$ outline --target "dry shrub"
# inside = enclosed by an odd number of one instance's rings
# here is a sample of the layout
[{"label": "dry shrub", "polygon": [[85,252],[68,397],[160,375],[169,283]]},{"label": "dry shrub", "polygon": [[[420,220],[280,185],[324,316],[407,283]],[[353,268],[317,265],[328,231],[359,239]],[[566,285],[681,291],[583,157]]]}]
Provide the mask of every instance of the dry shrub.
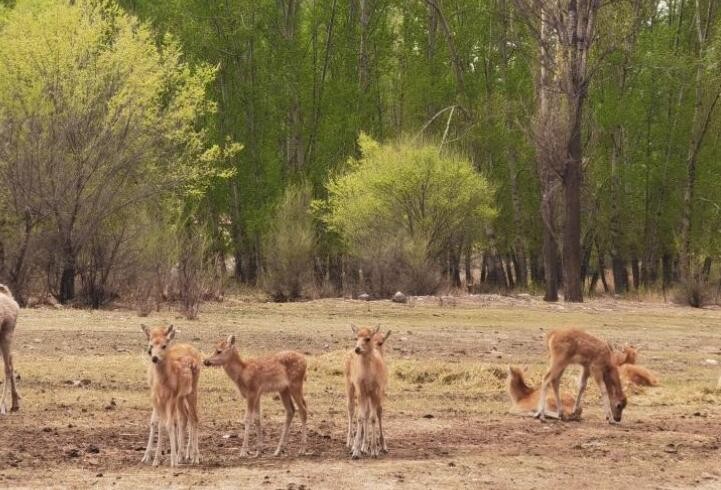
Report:
[{"label": "dry shrub", "polygon": [[264,251],[264,267],[263,283],[265,290],[277,301],[286,301],[316,296],[318,289],[315,284],[314,261],[316,249],[316,236],[313,219],[310,210],[312,195],[310,186],[306,184],[289,186],[276,209],[273,223],[265,238]]},{"label": "dry shrub", "polygon": [[686,281],[681,283],[675,291],[673,298],[675,303],[689,306],[699,308],[713,303],[714,297],[713,286],[706,280],[700,277],[694,277]]}]

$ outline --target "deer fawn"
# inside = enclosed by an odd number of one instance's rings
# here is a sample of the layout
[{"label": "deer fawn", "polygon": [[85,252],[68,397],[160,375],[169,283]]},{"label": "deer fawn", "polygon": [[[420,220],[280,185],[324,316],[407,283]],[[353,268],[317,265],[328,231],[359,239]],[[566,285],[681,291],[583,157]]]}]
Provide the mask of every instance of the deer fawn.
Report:
[{"label": "deer fawn", "polygon": [[[183,461],[189,461],[195,464],[199,463],[197,396],[197,391],[201,362],[200,353],[193,347],[186,344],[169,345],[176,333],[173,326],[152,328],[141,325],[148,341],[148,355],[152,362],[148,371],[148,377],[153,404],[153,412],[151,417],[148,442],[142,462],[147,463],[151,461],[155,433],[157,430],[157,443],[152,461],[154,466],[159,465],[163,442],[161,429],[164,427],[168,436],[170,448],[170,466],[174,466]],[[186,428],[188,433],[188,440],[184,458],[181,452],[184,444],[183,438]]]},{"label": "deer fawn", "polygon": [[0,400],[0,414],[7,414],[6,400],[8,391],[10,389],[12,398],[11,411],[15,411],[19,410],[19,396],[16,388],[11,348],[15,328],[19,311],[19,307],[10,290],[7,286],[0,284],[0,351],[3,358],[5,379],[4,377],[2,398]]},{"label": "deer fawn", "polygon": [[[360,458],[361,453],[368,449],[372,457],[377,457],[379,453],[379,447],[384,452],[388,451],[382,428],[382,404],[387,382],[387,368],[383,358],[382,351],[378,349],[377,344],[374,340],[379,333],[379,326],[374,329],[365,327],[358,329],[355,325],[351,325],[352,330],[356,337],[356,345],[353,351],[346,357],[345,368],[348,422],[347,446],[352,449],[352,459]],[[353,438],[352,426],[357,398],[359,413],[357,420],[355,438]],[[376,439],[375,423],[377,419],[380,437]],[[383,340],[388,337],[387,333]]]},{"label": "deer fawn", "polygon": [[618,369],[613,359],[612,350],[608,343],[579,329],[567,329],[565,330],[553,330],[547,336],[546,340],[550,356],[550,366],[543,379],[541,387],[538,411],[536,415],[540,420],[545,420],[547,386],[551,384],[555,396],[559,419],[565,418],[559,390],[561,377],[569,364],[580,364],[583,370],[579,380],[579,387],[574,406],[573,417],[580,417],[582,397],[586,388],[588,377],[592,375],[602,394],[604,409],[609,423],[617,423],[621,421],[623,411],[626,405],[626,400],[621,383]]},{"label": "deer fawn", "polygon": [[[515,413],[530,414],[534,414],[539,404],[539,389],[528,386],[525,380],[524,371],[518,367],[508,366],[508,392],[512,403],[511,412]],[[574,397],[568,394],[563,394],[562,401],[564,411],[572,412],[574,405]],[[546,402],[551,411],[558,412],[555,399],[549,394]]]},{"label": "deer fawn", "polygon": [[636,365],[636,361],[638,356],[638,349],[632,346],[625,346],[623,350],[614,352],[614,361],[618,367],[621,378],[629,385],[647,386],[651,387],[659,385],[658,377],[651,371],[641,366]]},{"label": "deer fawn", "polygon": [[299,454],[305,454],[307,442],[306,428],[307,418],[307,408],[303,393],[303,385],[306,373],[306,360],[300,353],[289,351],[280,352],[269,356],[253,359],[241,359],[235,344],[235,336],[231,335],[225,340],[217,343],[214,354],[204,360],[205,366],[222,366],[226,373],[237,386],[240,393],[247,401],[244,437],[240,455],[244,457],[248,456],[249,435],[250,427],[254,419],[257,421],[257,457],[262,451],[262,435],[260,415],[260,398],[263,393],[278,392],[286,412],[286,417],[278,446],[274,454],[279,455],[287,441],[288,431],[296,409],[293,403],[295,401],[301,420],[301,447]]}]

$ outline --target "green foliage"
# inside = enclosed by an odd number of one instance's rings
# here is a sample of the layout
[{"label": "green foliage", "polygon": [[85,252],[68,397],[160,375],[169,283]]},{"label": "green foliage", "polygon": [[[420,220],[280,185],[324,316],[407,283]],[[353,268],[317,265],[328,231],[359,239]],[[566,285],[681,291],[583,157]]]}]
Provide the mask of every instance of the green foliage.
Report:
[{"label": "green foliage", "polygon": [[310,209],[312,194],[311,185],[303,183],[288,187],[275,210],[271,226],[266,236],[264,245],[265,289],[278,301],[294,300],[303,297],[311,297],[314,293],[314,278],[313,263],[317,246],[313,219]]},{"label": "green foliage", "polygon": [[347,173],[330,180],[328,187],[328,213],[324,218],[331,228],[342,236],[349,252],[370,264],[406,269],[417,284],[405,284],[408,291],[434,289],[433,281],[421,281],[420,273],[430,267],[430,272],[439,273],[447,250],[480,244],[484,235],[484,228],[493,216],[493,191],[488,183],[463,156],[449,151],[440,152],[435,146],[406,139],[382,145],[362,133],[359,142],[361,158],[349,160]]}]

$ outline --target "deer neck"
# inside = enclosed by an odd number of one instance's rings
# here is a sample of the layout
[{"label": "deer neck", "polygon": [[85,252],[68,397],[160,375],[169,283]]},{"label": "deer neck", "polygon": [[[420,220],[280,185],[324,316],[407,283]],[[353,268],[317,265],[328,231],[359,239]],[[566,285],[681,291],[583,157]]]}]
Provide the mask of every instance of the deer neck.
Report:
[{"label": "deer neck", "polygon": [[243,375],[245,370],[246,364],[242,360],[238,352],[234,352],[229,361],[224,364],[223,367],[226,373],[230,378],[236,382],[241,389],[244,389],[245,386],[244,377]]},{"label": "deer neck", "polygon": [[529,396],[534,390],[534,389],[528,386],[525,381],[522,377],[514,377],[510,385],[510,393],[512,398],[516,401],[523,399]]}]

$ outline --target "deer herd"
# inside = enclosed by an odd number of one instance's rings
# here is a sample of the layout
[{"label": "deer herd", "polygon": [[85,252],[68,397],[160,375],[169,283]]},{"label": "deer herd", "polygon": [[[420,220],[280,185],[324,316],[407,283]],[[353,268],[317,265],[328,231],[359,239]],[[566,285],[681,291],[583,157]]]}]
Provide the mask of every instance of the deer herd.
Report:
[{"label": "deer herd", "polygon": [[[303,391],[308,366],[303,355],[297,352],[285,351],[257,358],[242,358],[234,335],[216,343],[212,355],[205,357],[192,345],[173,342],[177,331],[172,325],[151,328],[141,325],[147,340],[148,378],[153,409],[150,420],[148,441],[142,462],[158,465],[163,455],[164,435],[168,438],[170,467],[185,463],[196,464],[200,461],[199,444],[198,389],[201,366],[222,368],[246,401],[244,432],[240,456],[259,456],[263,447],[260,402],[263,393],[277,393],[285,411],[285,418],[275,455],[283,453],[296,409],[301,421],[300,455],[306,453],[308,409]],[[541,420],[547,417],[568,420],[581,418],[582,399],[590,376],[601,391],[602,405],[609,423],[620,423],[627,400],[623,390],[635,385],[654,386],[658,384],[658,377],[647,369],[637,365],[638,350],[630,345],[618,350],[607,342],[579,329],[551,330],[544,339],[551,361],[539,388],[528,386],[522,368],[508,366],[507,386],[512,405],[512,412],[531,415]],[[383,429],[383,406],[388,380],[388,368],[384,354],[384,344],[392,331],[382,332],[380,327],[358,327],[351,325],[355,346],[345,355],[344,364],[348,426],[346,444],[353,460],[365,455],[376,457],[388,451]],[[16,389],[11,350],[11,345],[19,308],[9,289],[0,283],[0,345],[5,371],[0,413],[7,413],[6,399],[9,390],[12,398],[11,411],[18,411],[20,398]],[[559,392],[561,377],[569,365],[578,365],[581,369],[576,397]],[[256,426],[256,450],[249,452],[251,426]]]}]

